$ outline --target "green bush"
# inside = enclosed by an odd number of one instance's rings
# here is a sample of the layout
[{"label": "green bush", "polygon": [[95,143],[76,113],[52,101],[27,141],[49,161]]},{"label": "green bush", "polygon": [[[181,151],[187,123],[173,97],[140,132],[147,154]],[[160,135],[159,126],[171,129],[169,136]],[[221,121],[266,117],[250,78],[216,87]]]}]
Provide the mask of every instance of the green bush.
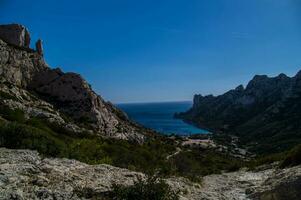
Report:
[{"label": "green bush", "polygon": [[43,130],[32,127],[25,125],[13,122],[11,123],[6,123],[0,126],[0,145],[8,148],[19,149],[31,149],[36,150],[43,154],[51,156],[61,156],[65,155],[66,147],[64,143],[49,133]]},{"label": "green bush", "polygon": [[287,152],[283,152],[281,153],[276,153],[265,155],[260,155],[248,162],[246,165],[250,170],[254,169],[259,166],[269,164],[280,161],[284,159]]},{"label": "green bush", "polygon": [[85,139],[76,139],[70,144],[69,149],[69,157],[74,158],[83,162],[93,164],[101,164],[99,163],[111,164],[112,162],[111,160],[106,154],[103,150],[102,142],[96,139],[97,140]]},{"label": "green bush", "polygon": [[15,121],[20,123],[24,123],[25,122],[25,118],[24,113],[22,110],[18,109],[13,110],[7,107],[1,106],[0,107],[0,115],[4,118],[10,121]]},{"label": "green bush", "polygon": [[170,165],[172,166],[173,174],[188,177],[191,181],[199,182],[203,179],[200,177],[210,174],[218,174],[224,171],[234,171],[240,169],[244,164],[244,162],[238,159],[225,155],[219,153],[212,150],[206,150],[202,151],[194,149],[192,150],[185,150],[170,159]]},{"label": "green bush", "polygon": [[144,181],[140,179],[135,184],[130,186],[114,185],[112,193],[110,195],[112,199],[117,200],[178,200],[179,198],[177,193],[171,189],[169,185],[162,180],[154,176],[148,178]]},{"label": "green bush", "polygon": [[284,159],[281,163],[280,166],[283,167],[287,167],[299,165],[301,164],[301,144],[297,146],[287,153],[286,157]]}]

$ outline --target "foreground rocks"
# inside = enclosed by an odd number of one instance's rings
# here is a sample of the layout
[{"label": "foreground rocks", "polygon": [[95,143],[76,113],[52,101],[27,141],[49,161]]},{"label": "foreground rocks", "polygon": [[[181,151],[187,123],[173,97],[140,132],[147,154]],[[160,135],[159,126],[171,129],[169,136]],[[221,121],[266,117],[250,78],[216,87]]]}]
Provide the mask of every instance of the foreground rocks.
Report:
[{"label": "foreground rocks", "polygon": [[117,168],[107,165],[103,165],[91,166],[74,160],[60,159],[43,159],[34,151],[0,149],[0,199],[63,199],[90,199],[94,196],[100,196],[109,190],[113,183],[123,184],[124,185],[133,184],[133,181],[144,175],[124,169]]},{"label": "foreground rocks", "polygon": [[[85,200],[90,199],[104,199],[106,195],[111,189],[112,184],[131,185],[139,178],[145,178],[144,174],[123,169],[107,165],[88,165],[74,160],[47,158],[41,158],[37,152],[28,150],[11,150],[0,147],[0,200],[15,199],[13,200],[32,199],[62,200],[67,199],[77,200],[81,199]],[[212,175],[204,177],[201,184],[193,183],[184,178],[174,177],[166,180],[174,190],[179,191],[180,199],[185,200],[201,199],[216,200],[241,200],[248,199],[271,200],[298,200],[301,194],[300,186],[301,176],[301,166],[285,169],[277,169],[273,168],[265,170],[252,172],[242,171],[217,175]]]}]

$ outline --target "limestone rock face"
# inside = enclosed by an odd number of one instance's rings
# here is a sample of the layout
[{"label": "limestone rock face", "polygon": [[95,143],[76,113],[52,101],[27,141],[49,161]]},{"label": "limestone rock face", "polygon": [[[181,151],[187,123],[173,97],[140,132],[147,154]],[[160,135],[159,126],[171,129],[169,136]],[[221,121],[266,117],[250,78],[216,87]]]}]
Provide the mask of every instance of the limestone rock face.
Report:
[{"label": "limestone rock face", "polygon": [[37,92],[42,95],[46,96],[51,97],[51,102],[54,104],[61,110],[74,118],[74,119],[91,123],[95,129],[96,129],[100,132],[107,133],[117,132],[117,126],[119,125],[119,121],[117,117],[109,110],[102,98],[95,93],[91,88],[87,82],[78,74],[72,73],[64,73],[59,69],[55,69],[53,70],[49,69],[41,73],[40,73],[34,78],[30,87]]},{"label": "limestone rock face", "polygon": [[56,69],[48,69],[36,75],[29,87],[37,93],[44,97],[62,112],[67,114],[77,121],[86,125],[87,125],[98,134],[114,138],[134,140],[141,142],[145,139],[142,133],[144,129],[131,122],[124,113],[116,108],[111,104],[106,102],[92,90],[91,86],[78,74],[74,73],[64,73],[58,68]]},{"label": "limestone rock face", "polygon": [[43,48],[42,41],[40,38],[36,43],[36,50],[39,55],[43,56],[44,52],[43,54]]},{"label": "limestone rock face", "polygon": [[[41,42],[37,42],[37,51],[26,48],[21,48],[15,44],[13,45],[2,40],[0,34],[0,90],[12,96],[20,94],[24,94],[24,96],[17,96],[14,98],[6,99],[0,96],[1,103],[12,108],[18,108],[24,111],[28,117],[33,117],[40,115],[65,127],[69,125],[72,130],[77,131],[84,129],[90,132],[103,136],[121,139],[132,140],[143,142],[146,134],[153,133],[130,121],[123,112],[116,108],[111,104],[105,101],[93,91],[89,84],[78,74],[74,73],[65,73],[58,69],[51,69],[44,61]],[[41,102],[52,105],[45,110],[39,107]],[[73,121],[62,120],[63,115],[69,116]],[[28,32],[26,31],[23,39],[26,40]],[[22,26],[17,26],[24,31],[27,30]],[[23,47],[27,45],[25,40]],[[33,98],[29,97],[36,96]]]},{"label": "limestone rock face", "polygon": [[10,44],[12,44],[21,47],[29,48],[30,42],[30,35],[28,31],[24,26],[17,24],[10,24],[8,25],[0,25],[0,38],[6,42]]},{"label": "limestone rock face", "polygon": [[54,123],[60,126],[61,128],[74,133],[75,134],[85,131],[93,132],[92,130],[88,130],[80,127],[71,121],[66,121],[62,113],[57,110],[53,105],[35,96],[26,90],[19,87],[15,87],[10,84],[5,83],[0,85],[0,93],[3,95],[0,95],[0,106],[6,106],[13,110],[18,109],[22,110],[25,114],[26,118],[31,118],[35,117],[41,119],[43,119],[51,123]]},{"label": "limestone rock face", "polygon": [[43,57],[36,53],[32,51],[28,51],[15,48],[9,45],[0,39],[0,82],[8,82],[16,86],[21,87],[27,87],[32,80],[35,75],[47,69],[48,69],[48,65],[44,62]]}]

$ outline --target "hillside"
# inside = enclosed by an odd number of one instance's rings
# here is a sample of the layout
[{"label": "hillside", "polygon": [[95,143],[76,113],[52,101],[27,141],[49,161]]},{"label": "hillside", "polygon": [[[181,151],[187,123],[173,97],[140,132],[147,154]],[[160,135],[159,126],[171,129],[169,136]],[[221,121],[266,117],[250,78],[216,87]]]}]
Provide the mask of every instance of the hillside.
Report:
[{"label": "hillside", "polygon": [[224,133],[239,136],[241,144],[246,145],[252,150],[260,153],[275,152],[280,152],[290,148],[301,142],[301,71],[293,77],[289,77],[284,74],[271,78],[264,75],[257,75],[249,82],[245,88],[241,85],[234,89],[229,91],[222,95],[217,96],[209,95],[210,96],[194,95],[193,106],[189,111],[183,113],[179,113],[174,116],[180,118],[195,125],[209,129],[216,133]]},{"label": "hillside", "polygon": [[68,130],[74,132],[85,132],[106,137],[130,140],[139,142],[143,142],[147,136],[153,135],[153,132],[142,127],[130,121],[125,114],[110,103],[105,101],[97,94],[93,91],[91,87],[79,74],[73,73],[64,73],[58,68],[54,69],[49,67],[44,60],[43,55],[44,54],[41,39],[36,44],[36,49],[30,49],[30,35],[27,29],[21,25],[13,24],[0,26],[0,93],[1,109],[10,109],[23,111],[26,119],[36,117],[63,127]]},{"label": "hillside", "polygon": [[[226,146],[215,143],[206,136],[194,135],[194,137],[162,136],[129,120],[123,112],[94,92],[92,88],[78,73],[64,73],[61,69],[49,67],[45,62],[42,41],[38,39],[35,50],[30,48],[30,34],[24,26],[16,24],[0,25],[0,173],[0,200],[15,199],[45,199],[62,200],[66,199],[141,200],[156,199],[160,200],[235,199],[255,199],[272,200],[299,199],[301,174],[300,167],[301,145],[289,151],[271,155],[268,151],[266,157],[249,158],[235,152],[226,150]],[[267,95],[268,88],[261,93],[267,96],[262,105],[271,104],[271,96],[292,109],[286,115],[298,118],[298,97],[294,96],[300,78],[291,78],[281,75],[281,80],[264,84],[267,88],[273,87],[271,95]],[[227,95],[225,106],[246,90],[240,87]],[[244,97],[242,105],[251,105],[254,100],[250,97]],[[230,130],[238,122],[234,120],[233,124],[229,125],[220,124],[223,130]],[[199,107],[199,99],[211,99],[216,97],[196,97],[194,106]],[[219,123],[208,120],[209,127],[214,127]],[[275,86],[275,82],[280,82],[282,90]],[[293,143],[286,146],[292,146],[298,141],[292,139]],[[196,142],[196,145],[186,145],[192,142]],[[279,93],[285,97],[280,100]],[[216,108],[221,104],[217,101]],[[295,111],[297,115],[290,115]]]}]

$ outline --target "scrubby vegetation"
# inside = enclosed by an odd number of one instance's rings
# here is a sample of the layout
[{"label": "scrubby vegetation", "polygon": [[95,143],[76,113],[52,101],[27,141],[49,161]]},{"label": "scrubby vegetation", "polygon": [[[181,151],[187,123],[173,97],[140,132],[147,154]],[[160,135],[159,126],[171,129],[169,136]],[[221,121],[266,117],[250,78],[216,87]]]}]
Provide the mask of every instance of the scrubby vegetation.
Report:
[{"label": "scrubby vegetation", "polygon": [[264,164],[268,164],[277,161],[281,161],[281,166],[283,167],[296,165],[301,163],[301,147],[299,146],[289,152],[285,152],[260,156],[248,162],[208,149],[208,150],[193,148],[194,149],[181,147],[182,151],[168,159],[166,158],[175,152],[177,146],[173,140],[163,137],[159,139],[148,139],[143,145],[127,141],[102,138],[85,133],[73,133],[55,124],[36,118],[26,119],[22,110],[14,110],[1,106],[0,111],[0,146],[10,148],[36,150],[46,156],[72,158],[90,164],[100,164],[104,163],[132,170],[139,171],[149,174],[159,173],[160,177],[177,175],[186,177],[197,182],[201,181],[202,176],[215,173],[220,173],[223,171],[233,171],[245,166],[251,168]]},{"label": "scrubby vegetation", "polygon": [[197,182],[201,181],[201,176],[212,174],[217,174],[222,172],[220,171],[233,171],[237,170],[245,164],[244,162],[238,159],[222,154],[216,152],[212,150],[205,150],[201,151],[196,149],[192,149],[190,150],[185,150],[173,157],[170,161],[170,163],[176,174],[187,177]]},{"label": "scrubby vegetation", "polygon": [[172,190],[171,190],[170,186],[161,179],[160,179],[155,176],[151,176],[146,180],[138,180],[135,184],[130,186],[116,185],[113,186],[113,190],[110,195],[112,199],[117,200],[178,200],[179,198],[176,192]]},{"label": "scrubby vegetation", "polygon": [[242,165],[241,161],[209,150],[187,149],[183,148],[182,152],[168,159],[167,156],[173,154],[176,150],[176,145],[174,141],[165,137],[158,139],[148,139],[143,145],[127,141],[101,138],[90,134],[82,133],[73,133],[59,126],[37,118],[26,119],[23,112],[19,110],[12,110],[1,107],[0,114],[3,119],[0,124],[0,146],[10,148],[36,150],[46,156],[71,158],[90,164],[99,164],[104,163],[137,171],[140,171],[149,174],[158,173],[162,176],[178,175],[187,177],[198,182],[201,176],[208,174],[237,169]]},{"label": "scrubby vegetation", "polygon": [[250,169],[253,169],[257,167],[262,165],[274,163],[278,163],[278,166],[281,168],[296,166],[301,164],[301,144],[299,144],[291,149],[291,150],[284,151],[280,153],[273,153],[262,155],[260,155],[248,162],[246,166]]},{"label": "scrubby vegetation", "polygon": [[301,164],[301,145],[299,145],[297,146],[287,153],[287,154],[284,159],[281,163],[281,167],[287,167],[299,165]]},{"label": "scrubby vegetation", "polygon": [[24,123],[25,121],[24,112],[22,110],[18,109],[13,110],[8,108],[9,107],[0,106],[0,112],[2,117],[10,121],[21,123]]},{"label": "scrubby vegetation", "polygon": [[173,146],[167,144],[163,141],[152,140],[142,145],[121,140],[104,139],[99,137],[86,135],[84,139],[79,134],[71,136],[71,133],[63,129],[59,129],[54,125],[38,119],[30,119],[23,123],[15,122],[6,122],[2,121],[0,125],[0,145],[7,148],[26,149],[33,149],[47,156],[60,157],[65,157],[79,160],[91,164],[96,164],[105,163],[115,165],[115,166],[128,168],[139,171],[151,172],[163,165],[166,156],[174,150]]}]

